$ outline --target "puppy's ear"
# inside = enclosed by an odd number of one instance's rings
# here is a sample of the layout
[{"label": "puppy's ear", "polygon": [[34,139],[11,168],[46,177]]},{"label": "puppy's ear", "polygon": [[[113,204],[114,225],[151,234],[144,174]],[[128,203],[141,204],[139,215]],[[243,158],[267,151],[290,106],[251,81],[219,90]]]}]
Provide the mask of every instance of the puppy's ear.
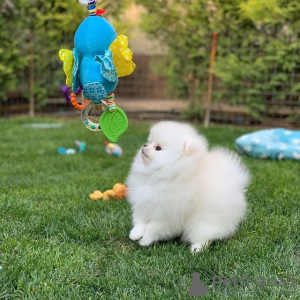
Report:
[{"label": "puppy's ear", "polygon": [[188,137],[186,138],[183,147],[183,156],[188,156],[192,155],[196,152],[200,154],[207,152],[208,146],[207,142],[205,138],[201,136],[199,136],[195,138]]},{"label": "puppy's ear", "polygon": [[189,156],[193,154],[196,150],[197,146],[194,140],[189,138],[187,138],[184,143],[183,148],[183,156]]}]

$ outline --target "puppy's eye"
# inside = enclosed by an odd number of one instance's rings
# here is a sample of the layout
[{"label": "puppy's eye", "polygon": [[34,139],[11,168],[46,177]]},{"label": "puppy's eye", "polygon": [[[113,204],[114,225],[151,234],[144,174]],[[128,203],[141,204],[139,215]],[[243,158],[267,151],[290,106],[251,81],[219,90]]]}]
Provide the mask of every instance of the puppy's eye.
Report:
[{"label": "puppy's eye", "polygon": [[160,146],[156,146],[155,150],[156,149],[158,151],[162,150],[161,149],[161,147]]}]

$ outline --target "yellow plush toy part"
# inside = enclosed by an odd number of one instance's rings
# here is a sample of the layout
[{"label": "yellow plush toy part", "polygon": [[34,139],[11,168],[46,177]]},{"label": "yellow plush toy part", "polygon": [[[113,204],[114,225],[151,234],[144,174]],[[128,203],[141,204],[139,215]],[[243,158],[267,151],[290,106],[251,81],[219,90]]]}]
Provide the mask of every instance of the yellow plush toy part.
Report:
[{"label": "yellow plush toy part", "polygon": [[112,51],[114,63],[116,68],[118,77],[126,76],[131,74],[135,69],[136,65],[132,62],[132,58],[133,56],[132,52],[128,47],[128,39],[127,37],[123,35],[119,35],[112,43],[110,46],[110,50]]},{"label": "yellow plush toy part", "polygon": [[126,186],[120,183],[116,183],[118,184],[115,184],[112,190],[108,190],[102,193],[102,192],[98,190],[94,191],[95,192],[89,195],[90,199],[95,201],[98,200],[102,199],[104,200],[108,200],[112,198],[115,198],[121,200],[125,198],[126,194]]},{"label": "yellow plush toy part", "polygon": [[59,56],[61,60],[62,62],[63,60],[63,69],[66,76],[66,83],[70,88],[72,85],[72,71],[74,62],[73,53],[71,50],[63,49],[62,48],[59,52]]}]

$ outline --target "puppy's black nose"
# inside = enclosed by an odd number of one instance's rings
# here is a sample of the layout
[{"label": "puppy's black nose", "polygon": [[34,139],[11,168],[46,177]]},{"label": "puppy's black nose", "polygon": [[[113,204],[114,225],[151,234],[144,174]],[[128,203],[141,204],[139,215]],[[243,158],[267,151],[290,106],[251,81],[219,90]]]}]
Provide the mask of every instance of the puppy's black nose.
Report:
[{"label": "puppy's black nose", "polygon": [[143,147],[147,147],[149,145],[145,144],[144,143]]}]

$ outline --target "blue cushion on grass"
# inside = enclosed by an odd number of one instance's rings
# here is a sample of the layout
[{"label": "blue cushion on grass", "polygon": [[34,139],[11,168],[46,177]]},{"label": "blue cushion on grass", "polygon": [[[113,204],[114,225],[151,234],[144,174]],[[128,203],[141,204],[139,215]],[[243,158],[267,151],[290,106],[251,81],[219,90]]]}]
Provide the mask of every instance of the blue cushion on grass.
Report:
[{"label": "blue cushion on grass", "polygon": [[289,130],[281,128],[274,129],[262,130],[247,134],[243,135],[236,140],[236,146],[238,150],[250,156],[258,158],[267,158],[280,160],[283,159],[287,159],[296,160],[300,161],[300,131]]}]

